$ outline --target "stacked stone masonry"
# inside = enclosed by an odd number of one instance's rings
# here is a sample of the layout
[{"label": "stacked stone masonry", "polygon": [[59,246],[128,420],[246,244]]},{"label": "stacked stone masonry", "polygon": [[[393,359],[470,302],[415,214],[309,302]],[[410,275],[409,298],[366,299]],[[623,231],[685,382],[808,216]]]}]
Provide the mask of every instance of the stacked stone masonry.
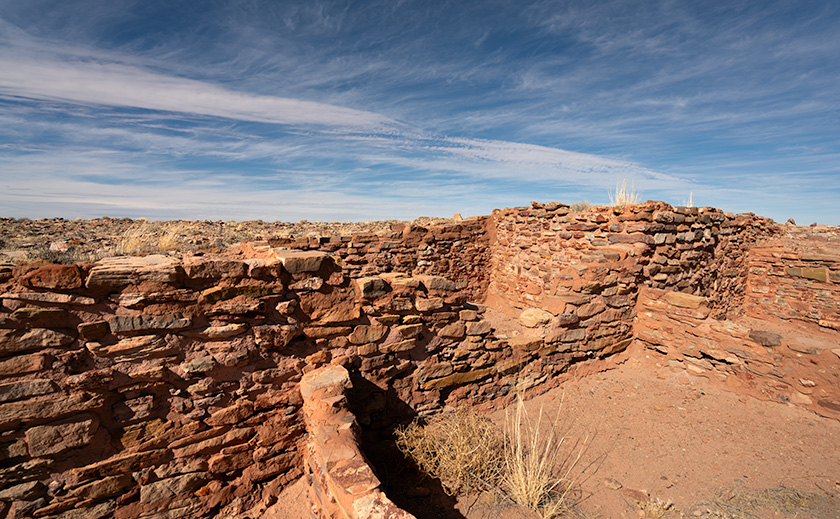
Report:
[{"label": "stacked stone masonry", "polygon": [[[101,517],[134,518],[223,517],[268,507],[281,488],[307,471],[315,518],[352,517],[353,502],[365,495],[386,507],[372,473],[363,488],[340,482],[344,465],[364,472],[353,432],[358,425],[382,427],[447,407],[510,400],[518,389],[538,393],[552,387],[573,364],[621,351],[634,341],[691,370],[765,379],[791,401],[830,416],[840,396],[811,393],[774,373],[773,341],[775,332],[742,322],[771,300],[783,319],[805,320],[824,334],[817,353],[826,355],[838,322],[837,254],[787,256],[775,223],[750,214],[732,215],[709,208],[674,208],[658,201],[618,209],[598,207],[576,214],[559,202],[495,211],[493,215],[425,228],[403,224],[384,234],[243,243],[228,255],[122,257],[75,265],[29,265],[0,269],[0,517]],[[330,389],[307,389],[330,366],[347,371],[350,380]],[[348,447],[349,457],[333,459],[324,446],[334,440]],[[809,375],[805,366],[802,377],[818,385],[838,384]],[[513,317],[514,326],[499,327],[498,313]],[[782,346],[812,352],[783,338]],[[794,304],[800,297],[812,302],[807,308]]]},{"label": "stacked stone masonry", "polygon": [[333,365],[320,368],[305,375],[301,382],[304,414],[309,435],[306,447],[306,474],[314,516],[346,519],[414,519],[414,516],[398,508],[380,489],[380,482],[369,465],[360,447],[358,425],[348,406],[347,392],[352,386],[348,371],[340,366]]},{"label": "stacked stone masonry", "polygon": [[408,403],[415,412],[429,412],[465,399],[477,402],[509,393],[515,372],[527,365],[535,385],[560,368],[563,358],[546,363],[533,342],[520,346],[494,337],[480,305],[470,304],[454,282],[439,276],[392,273],[350,279],[325,252],[277,250],[257,244],[249,257],[162,256],[108,258],[93,264],[18,267],[0,286],[0,447],[3,452],[0,511],[6,517],[78,517],[157,518],[230,516],[271,500],[286,483],[300,476],[305,440],[299,383],[303,374],[324,364],[344,365],[356,376],[372,383],[359,400],[358,420],[364,424],[388,419],[386,409]]}]

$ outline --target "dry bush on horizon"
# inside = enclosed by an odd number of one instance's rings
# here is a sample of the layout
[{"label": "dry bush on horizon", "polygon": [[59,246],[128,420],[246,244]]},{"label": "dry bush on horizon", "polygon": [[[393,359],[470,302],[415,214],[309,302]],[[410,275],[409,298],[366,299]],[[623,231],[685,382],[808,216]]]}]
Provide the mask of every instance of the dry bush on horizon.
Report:
[{"label": "dry bush on horizon", "polygon": [[622,208],[627,205],[639,203],[641,199],[640,195],[632,184],[628,189],[627,184],[627,179],[623,179],[618,181],[614,192],[609,192],[610,205],[617,208]]}]

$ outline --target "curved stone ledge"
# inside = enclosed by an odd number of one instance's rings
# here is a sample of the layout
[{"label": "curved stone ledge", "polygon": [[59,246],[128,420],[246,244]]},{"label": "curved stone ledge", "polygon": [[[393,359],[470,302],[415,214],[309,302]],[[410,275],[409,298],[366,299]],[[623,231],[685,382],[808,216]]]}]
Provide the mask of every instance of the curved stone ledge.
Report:
[{"label": "curved stone ledge", "polygon": [[345,368],[337,365],[328,365],[304,375],[300,383],[307,434],[305,470],[313,514],[320,519],[413,519],[414,516],[397,507],[380,489],[380,482],[373,472],[360,449],[357,434],[358,426],[354,416],[348,409],[345,391],[351,388],[349,374]]}]

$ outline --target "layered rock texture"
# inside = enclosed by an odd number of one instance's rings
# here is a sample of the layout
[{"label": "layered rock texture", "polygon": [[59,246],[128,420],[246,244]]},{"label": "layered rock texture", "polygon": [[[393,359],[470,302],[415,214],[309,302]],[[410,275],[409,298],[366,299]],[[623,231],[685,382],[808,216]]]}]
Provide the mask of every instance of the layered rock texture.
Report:
[{"label": "layered rock texture", "polygon": [[425,227],[399,223],[380,233],[245,242],[224,255],[154,255],[110,258],[81,264],[10,266],[0,272],[0,517],[104,517],[133,518],[231,517],[268,508],[281,487],[306,472],[315,517],[410,517],[387,500],[356,441],[358,427],[382,427],[451,406],[505,401],[518,391],[539,392],[549,388],[573,367],[626,349],[632,342],[694,373],[750,388],[757,396],[800,405],[826,416],[840,418],[840,276],[840,243],[833,231],[821,236],[748,214],[733,215],[709,208],[678,208],[650,201],[621,209],[598,207],[576,214],[559,202],[495,211],[493,215]]}]

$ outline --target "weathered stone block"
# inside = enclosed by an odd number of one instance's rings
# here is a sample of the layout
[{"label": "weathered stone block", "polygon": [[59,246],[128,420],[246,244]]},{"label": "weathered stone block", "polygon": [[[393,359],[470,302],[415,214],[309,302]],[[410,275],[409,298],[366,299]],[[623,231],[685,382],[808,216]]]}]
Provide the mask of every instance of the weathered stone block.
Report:
[{"label": "weathered stone block", "polygon": [[455,283],[440,276],[424,275],[413,276],[420,281],[429,291],[453,291],[457,290]]},{"label": "weathered stone block", "polygon": [[134,480],[130,474],[120,474],[122,475],[109,476],[83,485],[74,489],[70,492],[70,496],[75,498],[95,500],[120,495],[128,488],[134,485]]},{"label": "weathered stone block", "polygon": [[0,330],[0,356],[15,354],[35,350],[40,350],[50,348],[58,348],[67,346],[75,340],[75,335],[71,333],[42,328],[34,328],[27,330],[12,330],[6,329]]},{"label": "weathered stone block", "polygon": [[580,306],[577,310],[578,317],[582,319],[586,319],[592,316],[601,312],[606,309],[606,305],[604,301],[600,299],[596,299],[590,303]]},{"label": "weathered stone block", "polygon": [[493,374],[495,368],[484,368],[480,369],[457,373],[447,376],[428,381],[421,386],[425,390],[440,389],[451,386],[464,384],[479,380]]},{"label": "weathered stone block", "polygon": [[247,276],[248,265],[243,261],[221,257],[203,256],[191,256],[184,258],[182,266],[188,278],[193,279],[211,279],[234,278],[241,278]]},{"label": "weathered stone block", "polygon": [[232,323],[227,325],[213,326],[180,332],[180,335],[188,337],[206,340],[223,340],[244,333],[248,328],[248,324],[244,323]]},{"label": "weathered stone block", "polygon": [[400,335],[406,338],[413,338],[419,336],[423,329],[423,324],[409,324],[407,325],[403,325],[396,328]]},{"label": "weathered stone block", "polygon": [[508,339],[508,344],[512,349],[516,350],[529,352],[539,350],[543,345],[543,339],[539,337],[534,337],[517,336]]},{"label": "weathered stone block", "polygon": [[491,332],[492,328],[489,322],[485,320],[480,321],[474,321],[466,323],[466,331],[467,335],[472,336],[482,336],[487,334]]},{"label": "weathered stone block", "polygon": [[383,344],[378,347],[380,353],[391,353],[403,351],[408,351],[412,349],[416,346],[416,339],[413,338],[393,343],[387,343]]},{"label": "weathered stone block", "polygon": [[774,333],[765,331],[757,330],[750,330],[749,337],[761,345],[769,347],[773,347],[780,346],[781,335]]},{"label": "weathered stone block", "polygon": [[37,354],[29,355],[17,355],[6,360],[0,361],[0,376],[15,375],[38,371],[46,369],[49,363],[47,355]]},{"label": "weathered stone block", "polygon": [[67,294],[63,294],[44,292],[32,292],[30,293],[6,293],[0,294],[0,299],[10,299],[37,302],[65,304],[88,305],[92,305],[96,303],[96,299],[90,297]]},{"label": "weathered stone block", "polygon": [[109,326],[112,333],[121,333],[147,331],[170,330],[182,330],[192,325],[192,316],[179,314],[155,315],[143,315],[125,316],[113,316],[108,319]]},{"label": "weathered stone block", "polygon": [[106,345],[96,342],[89,342],[84,345],[90,352],[99,357],[111,357],[116,361],[121,362],[126,360],[137,359],[163,354],[169,352],[172,348],[168,345],[163,337],[156,335],[142,335],[123,339],[112,345]]},{"label": "weathered stone block", "polygon": [[55,385],[50,379],[32,379],[4,384],[0,384],[0,402],[7,402],[52,393],[57,389]]},{"label": "weathered stone block", "polygon": [[241,286],[227,287],[217,286],[206,289],[201,292],[202,298],[207,302],[223,301],[237,297],[242,296],[257,298],[277,294],[281,294],[285,291],[282,286],[272,285],[265,286],[257,285],[239,285]]},{"label": "weathered stone block", "polygon": [[388,331],[387,327],[380,325],[357,325],[347,339],[353,344],[361,344],[377,342],[383,338]]},{"label": "weathered stone block", "polygon": [[81,274],[77,266],[73,265],[47,265],[39,268],[26,274],[20,278],[20,283],[25,286],[34,288],[55,289],[61,289],[65,290],[78,288],[82,286],[82,281]]},{"label": "weathered stone block", "polygon": [[385,295],[388,291],[390,287],[386,281],[380,277],[362,277],[354,280],[355,283],[358,289],[358,293],[365,299],[375,299]]},{"label": "weathered stone block", "polygon": [[448,324],[441,329],[438,333],[439,336],[449,338],[461,338],[465,337],[466,333],[466,325],[460,322],[457,322]]},{"label": "weathered stone block", "polygon": [[26,430],[26,440],[30,455],[34,457],[41,457],[53,455],[70,449],[87,445],[93,440],[94,433],[98,427],[100,421],[95,416],[89,415],[85,417],[81,417],[70,421],[33,427]]},{"label": "weathered stone block", "polygon": [[254,402],[246,401],[241,403],[221,409],[211,414],[205,421],[209,425],[213,426],[222,425],[232,425],[240,422],[251,416],[254,412]]},{"label": "weathered stone block", "polygon": [[299,385],[301,393],[304,399],[308,399],[318,390],[329,387],[338,387],[344,389],[349,389],[353,386],[350,381],[349,372],[343,367],[336,365],[330,365],[315,370],[308,373],[303,376]]},{"label": "weathered stone block", "polygon": [[99,261],[91,270],[86,281],[86,287],[93,289],[117,289],[131,285],[137,285],[146,281],[172,284],[178,281],[181,267],[176,259],[161,255],[151,255],[143,257],[120,257],[106,258]]},{"label": "weathered stone block", "polygon": [[519,321],[522,325],[530,328],[534,328],[548,324],[554,317],[554,315],[544,310],[537,308],[527,308],[519,315]]},{"label": "weathered stone block", "polygon": [[818,281],[825,282],[828,280],[827,269],[823,268],[802,268],[802,277]]},{"label": "weathered stone block", "polygon": [[441,309],[444,306],[443,299],[439,297],[423,298],[415,298],[415,306],[418,311],[423,312],[429,312]]},{"label": "weathered stone block", "polygon": [[281,250],[274,249],[274,254],[281,263],[286,271],[292,274],[297,274],[307,272],[316,272],[320,270],[325,261],[328,261],[329,255],[323,252],[317,251]]}]

